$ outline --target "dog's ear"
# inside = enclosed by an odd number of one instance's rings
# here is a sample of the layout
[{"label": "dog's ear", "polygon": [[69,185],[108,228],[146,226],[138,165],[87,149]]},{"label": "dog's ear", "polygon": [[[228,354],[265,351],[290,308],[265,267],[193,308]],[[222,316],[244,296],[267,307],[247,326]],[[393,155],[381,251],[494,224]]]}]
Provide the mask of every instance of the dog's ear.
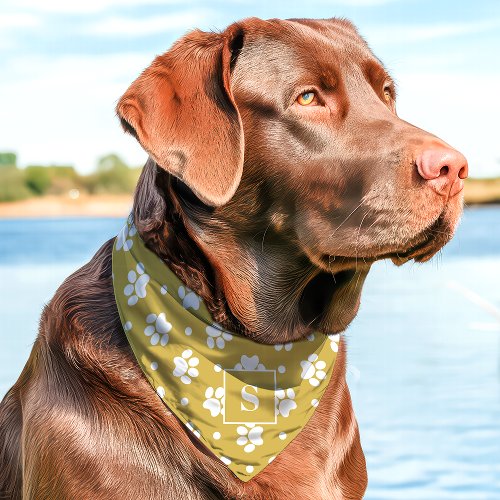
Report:
[{"label": "dog's ear", "polygon": [[116,109],[124,130],[135,136],[142,146],[157,164],[180,179],[205,203],[211,206],[219,206],[228,202],[236,191],[242,175],[244,148],[244,140],[241,119],[230,89],[230,70],[237,52],[242,48],[243,32],[234,25],[221,34],[204,32],[196,30],[183,37],[166,53],[157,57],[149,67],[134,81],[119,101]]}]

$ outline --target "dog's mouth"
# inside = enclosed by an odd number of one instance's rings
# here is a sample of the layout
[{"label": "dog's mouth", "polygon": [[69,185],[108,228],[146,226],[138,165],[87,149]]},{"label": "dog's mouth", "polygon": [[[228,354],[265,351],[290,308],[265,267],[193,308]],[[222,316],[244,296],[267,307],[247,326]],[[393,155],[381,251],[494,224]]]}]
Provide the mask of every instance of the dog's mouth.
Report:
[{"label": "dog's mouth", "polygon": [[423,231],[405,248],[400,251],[394,251],[379,255],[376,260],[380,260],[389,258],[396,265],[401,265],[411,260],[418,262],[425,262],[431,259],[445,244],[449,242],[453,235],[453,230],[451,230],[447,222],[444,214],[441,214],[433,223]]},{"label": "dog's mouth", "polygon": [[330,269],[342,270],[356,268],[360,265],[370,265],[379,260],[387,259],[391,259],[394,264],[401,265],[411,260],[418,262],[425,262],[434,256],[453,236],[453,232],[447,223],[445,215],[443,213],[425,229],[398,248],[385,251],[377,251],[375,246],[373,253],[368,253],[351,256],[335,256],[324,254],[314,261],[324,270],[332,270]]}]

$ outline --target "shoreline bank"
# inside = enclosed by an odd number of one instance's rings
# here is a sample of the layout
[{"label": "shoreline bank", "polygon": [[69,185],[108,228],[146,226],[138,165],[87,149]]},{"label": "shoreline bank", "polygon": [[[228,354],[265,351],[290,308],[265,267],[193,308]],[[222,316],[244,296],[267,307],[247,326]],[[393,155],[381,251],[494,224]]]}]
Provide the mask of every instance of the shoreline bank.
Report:
[{"label": "shoreline bank", "polygon": [[133,198],[132,194],[126,194],[114,195],[107,194],[103,195],[81,195],[76,199],[72,199],[68,196],[47,196],[36,198],[31,198],[20,201],[0,203],[0,219],[50,218],[53,217],[73,217],[77,216],[88,217],[125,217],[131,210]]},{"label": "shoreline bank", "polygon": [[[65,217],[124,217],[130,213],[133,201],[133,194],[104,194],[94,195],[82,194],[77,199],[73,199],[68,196],[47,196],[27,199],[19,201],[0,203],[0,219],[52,218]],[[492,186],[487,191],[478,183],[473,183],[466,185],[465,198],[465,205],[469,207],[479,206],[500,205],[500,185]]]}]

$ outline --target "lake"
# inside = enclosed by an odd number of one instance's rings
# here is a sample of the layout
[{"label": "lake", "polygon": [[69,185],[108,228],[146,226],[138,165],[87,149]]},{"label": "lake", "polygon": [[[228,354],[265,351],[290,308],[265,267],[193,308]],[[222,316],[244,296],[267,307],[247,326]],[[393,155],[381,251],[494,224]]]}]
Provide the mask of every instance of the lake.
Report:
[{"label": "lake", "polygon": [[[377,263],[367,278],[359,314],[346,333],[349,356],[348,376],[368,466],[369,482],[366,498],[374,500],[400,499],[431,500],[462,499],[500,499],[500,206],[467,208],[455,239],[428,264],[409,263],[399,269],[388,262]],[[43,220],[0,220],[0,393],[0,398],[17,378],[29,354],[36,332],[41,309],[65,277],[88,260],[105,240],[115,235],[124,222],[120,219],[96,219],[72,218]]]}]

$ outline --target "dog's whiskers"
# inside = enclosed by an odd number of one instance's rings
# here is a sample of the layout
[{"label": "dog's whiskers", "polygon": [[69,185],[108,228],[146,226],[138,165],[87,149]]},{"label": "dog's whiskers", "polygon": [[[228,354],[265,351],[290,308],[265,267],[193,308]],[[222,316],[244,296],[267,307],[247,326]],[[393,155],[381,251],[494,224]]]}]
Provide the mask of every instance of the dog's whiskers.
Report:
[{"label": "dog's whiskers", "polygon": [[351,216],[362,206],[363,202],[360,202],[337,227],[331,234],[330,237],[332,237],[335,233]]},{"label": "dog's whiskers", "polygon": [[[359,239],[362,225],[365,219],[369,213],[371,209],[368,209],[362,218],[359,226],[357,232],[356,240],[355,255],[355,268],[357,272],[358,251],[359,245]],[[364,261],[364,256],[363,259]]]}]

